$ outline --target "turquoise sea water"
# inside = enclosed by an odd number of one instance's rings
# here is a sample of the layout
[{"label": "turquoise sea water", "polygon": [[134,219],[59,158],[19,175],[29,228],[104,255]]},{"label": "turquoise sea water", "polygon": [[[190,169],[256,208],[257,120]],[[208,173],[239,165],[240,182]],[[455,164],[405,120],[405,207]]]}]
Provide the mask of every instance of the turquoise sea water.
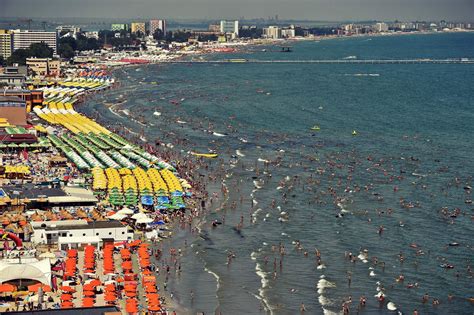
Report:
[{"label": "turquoise sea water", "polygon": [[[468,269],[472,264],[473,208],[469,186],[473,186],[474,83],[474,65],[444,64],[376,65],[258,64],[233,64],[153,65],[116,72],[123,84],[122,88],[94,98],[83,110],[119,125],[143,132],[149,141],[172,142],[177,138],[188,139],[179,149],[199,151],[216,150],[225,160],[226,184],[231,193],[223,211],[209,214],[200,229],[205,238],[196,238],[181,259],[183,272],[170,280],[169,286],[180,303],[192,314],[201,311],[212,314],[217,307],[223,314],[296,314],[303,301],[309,314],[340,313],[344,301],[352,297],[351,312],[356,314],[360,295],[366,295],[367,303],[360,314],[391,314],[386,305],[390,300],[405,314],[417,309],[423,314],[472,314],[473,306],[467,299],[474,296],[472,277]],[[337,59],[354,56],[360,59],[445,58],[474,57],[474,33],[339,39],[315,42],[293,43],[293,53],[272,52],[270,47],[250,47],[237,54],[215,54],[203,58],[302,59]],[[102,105],[122,93],[126,101],[114,108],[121,118]],[[359,258],[353,264],[344,256],[351,251],[356,257],[365,248],[368,252],[368,263]],[[280,269],[280,257],[270,246],[285,246],[285,255]],[[377,288],[386,294],[385,305],[381,306],[375,297]],[[316,268],[315,248],[319,249],[324,268]],[[225,224],[213,229],[209,223],[214,219],[221,220],[225,214]],[[231,265],[226,264],[228,249],[236,253]],[[146,122],[144,127],[131,120],[133,116]],[[282,211],[289,215],[286,223],[279,220]],[[240,232],[235,228],[242,216],[244,223]],[[421,302],[425,292],[431,297],[427,304]],[[301,241],[303,250],[296,250],[294,242]],[[454,269],[440,268],[441,264],[452,264]],[[440,305],[432,306],[432,298],[440,299]],[[195,299],[190,301],[189,290],[195,291]],[[405,282],[394,281],[402,273]],[[309,130],[314,125],[321,126],[319,131]],[[220,138],[208,130],[227,135]],[[386,264],[373,264],[373,257]],[[130,117],[118,110],[129,109]],[[448,294],[454,294],[453,300],[448,302]],[[460,246],[446,246],[455,241]],[[406,288],[416,282],[418,287]],[[237,208],[230,208],[234,200]],[[271,161],[266,167],[263,160]]]}]

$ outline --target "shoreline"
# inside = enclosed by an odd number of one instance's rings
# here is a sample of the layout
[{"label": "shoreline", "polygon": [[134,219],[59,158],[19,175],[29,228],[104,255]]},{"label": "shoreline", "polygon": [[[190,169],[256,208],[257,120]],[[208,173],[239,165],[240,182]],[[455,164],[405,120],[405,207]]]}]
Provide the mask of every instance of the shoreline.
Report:
[{"label": "shoreline", "polygon": [[[192,224],[189,228],[183,229],[182,226],[184,220],[180,218],[172,218],[173,221],[168,226],[168,230],[166,233],[166,238],[153,243],[153,249],[171,248],[175,248],[183,247],[183,237],[189,244],[200,238],[200,229],[208,222],[205,217],[210,213],[217,211],[223,207],[225,200],[220,201],[218,205],[214,204],[210,204],[209,208],[200,212],[192,220]],[[153,259],[156,265],[161,265],[160,271],[157,275],[158,283],[161,288],[160,292],[165,298],[167,302],[166,307],[168,311],[175,311],[179,314],[189,313],[189,310],[177,300],[177,296],[186,296],[184,292],[178,292],[175,286],[177,279],[165,280],[172,273],[178,274],[172,267],[170,273],[167,273],[163,264],[167,259],[173,258],[167,251],[162,251],[162,255],[159,260]],[[135,138],[140,134],[134,131],[134,127],[128,126],[122,127],[129,132],[131,136],[121,135],[138,145],[143,144]],[[192,159],[198,161],[193,157],[184,155],[180,153],[178,148],[167,148],[166,146],[165,151],[171,151],[175,153],[174,159],[182,161]],[[94,119],[105,125],[113,124],[118,122],[109,119],[100,110],[95,113],[99,116]],[[112,72],[122,71],[125,69],[131,69],[144,66],[142,63],[137,65],[130,65],[114,67]],[[126,119],[137,127],[141,124],[133,118],[120,115],[120,117]],[[79,112],[85,111],[89,113],[88,103],[84,102],[80,105]],[[98,106],[103,106],[103,110],[112,112],[113,115],[118,115],[110,109],[110,106],[97,102]],[[184,251],[180,257],[190,257],[195,254],[189,247],[189,251]],[[213,191],[207,189],[205,193],[211,195]],[[104,93],[112,93],[118,90],[117,88]],[[168,285],[168,290],[163,289],[166,281]],[[203,271],[210,273],[205,266],[203,266]],[[212,185],[212,182],[208,182],[207,185]],[[199,196],[195,201],[201,199]],[[192,206],[189,210],[193,211]],[[210,173],[206,172],[208,177]],[[123,84],[119,81],[120,86]],[[82,114],[89,116],[87,113]],[[216,188],[216,192],[220,191]]]}]

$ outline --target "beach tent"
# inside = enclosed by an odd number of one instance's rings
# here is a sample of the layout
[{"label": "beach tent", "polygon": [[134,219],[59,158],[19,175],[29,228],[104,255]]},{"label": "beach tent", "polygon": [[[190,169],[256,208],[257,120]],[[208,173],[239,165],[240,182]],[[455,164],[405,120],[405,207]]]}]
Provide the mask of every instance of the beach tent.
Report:
[{"label": "beach tent", "polygon": [[44,284],[51,286],[51,267],[49,259],[45,259],[35,262],[17,264],[19,263],[12,264],[4,262],[0,262],[0,283],[12,280],[21,279],[27,279],[36,280]]}]

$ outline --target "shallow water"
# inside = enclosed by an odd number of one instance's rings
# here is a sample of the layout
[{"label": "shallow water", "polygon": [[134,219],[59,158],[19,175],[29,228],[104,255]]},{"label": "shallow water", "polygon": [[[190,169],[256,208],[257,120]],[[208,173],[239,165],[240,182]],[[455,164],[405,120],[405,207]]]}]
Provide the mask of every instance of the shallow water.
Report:
[{"label": "shallow water", "polygon": [[[321,314],[326,310],[340,313],[342,303],[352,296],[352,311],[356,310],[360,295],[368,297],[367,305],[361,313],[390,313],[384,304],[381,308],[375,297],[378,281],[384,288],[386,302],[393,301],[402,312],[410,313],[416,308],[424,314],[471,314],[472,306],[467,299],[473,294],[472,279],[466,271],[472,263],[472,205],[464,202],[473,197],[463,186],[472,186],[474,117],[474,65],[364,65],[250,64],[153,65],[116,72],[123,85],[121,89],[98,95],[80,110],[144,134],[149,141],[171,142],[185,138],[188,142],[177,149],[199,151],[216,150],[225,161],[229,194],[224,210],[209,214],[201,228],[207,238],[194,238],[192,250],[186,250],[182,260],[182,274],[170,281],[169,286],[184,307],[192,314],[201,311],[212,314],[217,307],[224,314],[257,313],[296,314],[302,301],[310,314]],[[204,58],[331,59],[353,56],[360,58],[433,58],[474,57],[474,33],[344,39],[327,41],[294,43],[294,53],[262,52],[261,47],[249,49],[248,53],[213,55]],[[348,251],[358,256],[361,249],[368,249],[369,261],[352,263],[343,256]],[[123,117],[116,116],[103,105],[103,101],[116,102],[119,93],[128,100],[114,110]],[[438,307],[420,303],[424,292],[442,301]],[[444,217],[440,211],[442,207],[461,210],[456,218]],[[273,252],[271,247],[280,243],[286,248],[280,269],[280,255]],[[316,268],[315,247],[320,251],[324,269]],[[221,220],[225,214],[225,224],[213,229],[209,223],[214,219]],[[226,265],[227,250],[235,252],[236,258]],[[385,263],[385,268],[373,264],[371,260],[374,256]],[[289,213],[287,222],[278,221],[281,211]],[[448,270],[438,267],[446,261],[456,267]],[[275,161],[266,167],[271,177],[263,173],[265,167],[263,160]],[[400,198],[415,206],[411,208],[401,207]],[[297,251],[293,242],[299,240],[305,250]],[[256,191],[253,182],[256,178],[264,181]],[[394,281],[401,273],[405,276],[404,284]],[[134,117],[145,122],[145,127],[130,120]],[[418,288],[407,289],[408,283],[419,283]],[[242,215],[244,223],[241,230],[236,229]],[[189,293],[192,289],[196,296],[191,304]],[[310,131],[313,125],[320,125],[320,131]],[[447,298],[450,292],[456,297],[450,303]],[[129,109],[130,117],[117,111]],[[446,247],[451,242],[461,243],[456,247]],[[397,257],[401,252],[405,258],[402,264]],[[381,224],[385,228],[382,234],[377,233]],[[274,259],[278,260],[274,279]],[[348,288],[348,273],[352,275]],[[230,209],[234,200],[237,208]]]}]

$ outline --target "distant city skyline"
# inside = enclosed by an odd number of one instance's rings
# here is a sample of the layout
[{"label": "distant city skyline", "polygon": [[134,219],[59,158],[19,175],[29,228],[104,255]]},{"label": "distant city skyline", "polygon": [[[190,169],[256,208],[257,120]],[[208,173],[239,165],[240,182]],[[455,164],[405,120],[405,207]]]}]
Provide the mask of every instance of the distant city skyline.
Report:
[{"label": "distant city skyline", "polygon": [[144,19],[153,18],[212,19],[244,17],[248,19],[273,17],[278,15],[280,19],[300,19],[333,21],[354,20],[436,20],[471,21],[474,10],[474,0],[321,0],[295,0],[291,1],[279,0],[197,0],[191,1],[183,0],[81,0],[0,0],[0,18],[13,17],[45,18],[52,17],[116,18],[120,19],[137,18]]}]

